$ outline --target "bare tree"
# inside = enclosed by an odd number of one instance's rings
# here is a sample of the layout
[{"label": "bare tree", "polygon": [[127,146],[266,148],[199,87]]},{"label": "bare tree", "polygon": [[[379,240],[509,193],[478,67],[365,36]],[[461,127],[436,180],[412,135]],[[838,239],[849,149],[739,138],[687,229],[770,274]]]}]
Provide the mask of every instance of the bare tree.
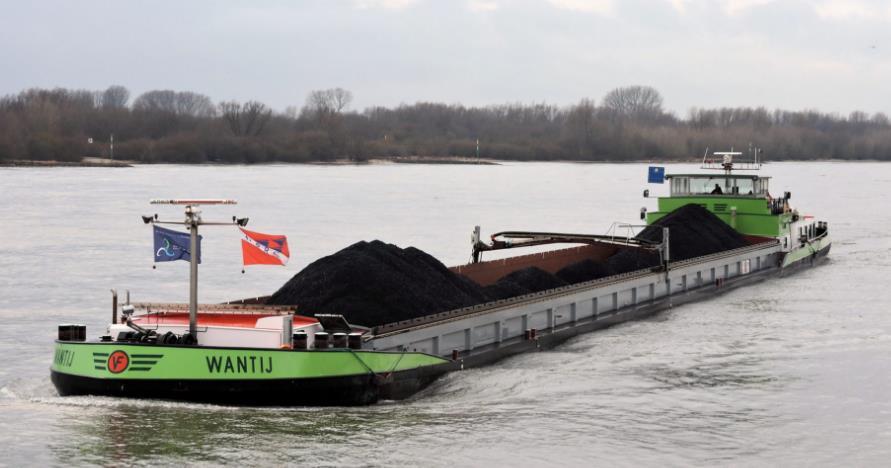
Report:
[{"label": "bare tree", "polygon": [[590,156],[593,148],[594,133],[594,127],[596,108],[593,100],[585,98],[580,101],[579,104],[570,108],[566,116],[565,133],[568,140],[572,143],[575,148],[576,152],[575,156]]},{"label": "bare tree", "polygon": [[612,116],[637,120],[656,120],[663,115],[662,106],[663,100],[659,92],[654,88],[647,86],[630,86],[615,89],[606,94],[603,100],[603,106]]},{"label": "bare tree", "polygon": [[241,108],[240,104],[234,101],[228,101],[219,103],[219,109],[223,119],[227,124],[231,132],[236,136],[241,136]]},{"label": "bare tree", "polygon": [[869,121],[871,119],[867,113],[860,111],[854,111],[850,113],[850,114],[848,119],[850,123],[857,125],[861,125]]},{"label": "bare tree", "polygon": [[176,113],[179,115],[187,115],[195,117],[211,117],[215,115],[215,109],[213,103],[209,97],[201,94],[187,91],[176,93],[175,103]]},{"label": "bare tree", "polygon": [[133,109],[139,111],[176,113],[176,93],[171,90],[153,90],[142,94],[133,101]]},{"label": "bare tree", "polygon": [[99,107],[106,109],[122,109],[126,107],[129,100],[130,94],[129,90],[126,87],[117,85],[110,86],[99,94]]},{"label": "bare tree", "polygon": [[220,103],[219,108],[223,118],[233,135],[238,136],[259,136],[263,131],[267,123],[271,117],[271,111],[265,104],[255,101],[248,101],[242,105],[234,101]]},{"label": "bare tree", "polygon": [[336,88],[311,92],[296,121],[294,109],[276,117],[262,102],[223,102],[213,108],[209,98],[197,93],[153,90],[132,101],[133,112],[126,111],[127,96],[124,88],[112,87],[104,90],[32,89],[0,97],[0,159],[45,159],[78,160],[88,151],[86,139],[115,133],[115,154],[146,161],[195,162],[210,160],[226,162],[301,161],[347,157],[356,159],[413,154],[429,156],[473,155],[479,137],[486,157],[525,160],[571,159],[580,160],[679,159],[702,153],[707,146],[742,147],[753,141],[773,159],[817,159],[822,158],[891,160],[891,122],[886,115],[857,112],[843,115],[812,110],[790,111],[750,107],[692,109],[684,120],[662,112],[660,95],[650,88],[631,87],[614,90],[599,106],[587,99],[565,108],[540,102],[529,105],[516,103],[479,107],[429,102],[370,108],[361,113],[349,112],[351,93]]},{"label": "bare tree", "polygon": [[170,90],[154,90],[142,94],[133,102],[133,109],[138,111],[161,112],[196,117],[211,117],[215,115],[215,108],[210,98],[204,95],[188,91],[182,92],[177,92]]},{"label": "bare tree", "polygon": [[887,116],[887,115],[881,112],[877,112],[872,116],[871,121],[874,126],[881,127],[888,127],[891,122]]},{"label": "bare tree", "polygon": [[327,90],[327,91],[335,113],[340,113],[346,110],[352,102],[353,97],[350,91],[339,88],[335,88]]},{"label": "bare tree", "polygon": [[347,109],[352,101],[353,97],[350,91],[339,88],[334,88],[323,90],[315,90],[310,92],[307,97],[306,103],[302,111],[303,115],[313,119],[322,124],[332,117],[340,114]]},{"label": "bare tree", "polygon": [[302,114],[320,122],[333,111],[331,107],[324,90],[314,90],[309,93],[307,97],[306,102],[302,110]]},{"label": "bare tree", "polygon": [[255,101],[249,101],[243,104],[241,113],[244,124],[244,134],[250,136],[258,136],[264,129],[271,116],[271,111],[262,103]]}]

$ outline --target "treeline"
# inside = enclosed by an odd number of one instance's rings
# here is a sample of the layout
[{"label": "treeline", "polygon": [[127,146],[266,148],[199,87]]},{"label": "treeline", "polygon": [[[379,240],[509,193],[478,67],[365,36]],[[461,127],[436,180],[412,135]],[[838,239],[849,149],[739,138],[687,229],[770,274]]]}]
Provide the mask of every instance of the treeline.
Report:
[{"label": "treeline", "polygon": [[32,89],[0,98],[0,160],[44,160],[77,161],[86,156],[111,157],[109,140],[114,137],[114,158],[143,162],[224,163],[301,162],[417,156],[476,156],[478,139],[482,158],[514,160],[578,160],[583,161],[686,160],[699,157],[705,149],[746,148],[750,143],[762,147],[768,159],[868,159],[891,160],[891,124],[885,115],[855,112],[847,116],[810,111],[788,111],[759,108],[692,109],[683,119],[663,110],[663,97],[653,88],[641,86],[618,88],[606,94],[599,103],[587,98],[574,105],[511,104],[476,107],[423,102],[391,108],[374,107],[359,111],[349,110],[353,94],[342,89],[311,91],[301,109],[291,107],[279,114],[260,101],[215,103],[200,93],[163,90],[149,91],[131,100],[128,89],[114,85],[105,90]]}]

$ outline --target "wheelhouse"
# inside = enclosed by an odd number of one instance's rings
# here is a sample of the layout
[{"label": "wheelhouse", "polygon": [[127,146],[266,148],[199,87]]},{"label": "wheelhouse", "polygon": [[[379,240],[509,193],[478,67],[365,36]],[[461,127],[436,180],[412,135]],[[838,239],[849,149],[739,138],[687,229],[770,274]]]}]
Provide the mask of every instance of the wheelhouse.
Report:
[{"label": "wheelhouse", "polygon": [[769,237],[777,237],[786,233],[792,216],[787,197],[773,198],[769,192],[769,177],[737,174],[726,172],[722,174],[671,174],[664,176],[669,182],[670,196],[658,197],[658,210],[645,213],[646,222],[650,224],[685,204],[697,204],[707,209],[742,234]]},{"label": "wheelhouse", "polygon": [[670,193],[672,197],[699,196],[725,196],[763,198],[769,198],[769,177],[761,177],[756,175],[700,174],[675,174],[677,175],[665,175],[670,184]]}]

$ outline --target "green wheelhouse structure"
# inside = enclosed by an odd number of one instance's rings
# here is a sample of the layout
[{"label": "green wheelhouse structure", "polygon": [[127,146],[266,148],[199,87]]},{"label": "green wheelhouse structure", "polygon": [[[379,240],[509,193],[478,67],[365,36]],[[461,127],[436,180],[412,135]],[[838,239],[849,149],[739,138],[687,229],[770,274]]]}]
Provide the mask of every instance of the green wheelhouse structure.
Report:
[{"label": "green wheelhouse structure", "polygon": [[742,174],[733,171],[756,171],[762,166],[756,157],[760,150],[755,149],[755,158],[752,162],[734,163],[734,157],[741,156],[741,152],[715,152],[711,158],[707,153],[703,160],[702,169],[721,170],[722,174],[708,173],[669,174],[664,176],[669,185],[669,195],[657,198],[657,211],[646,212],[646,220],[649,225],[684,205],[697,204],[708,210],[740,233],[750,237],[775,238],[780,242],[785,253],[782,267],[788,267],[804,259],[821,257],[827,255],[831,244],[827,223],[814,220],[812,216],[803,216],[790,205],[791,193],[787,191],[776,197],[770,193],[770,178],[754,174]]},{"label": "green wheelhouse structure", "polygon": [[707,209],[742,234],[767,237],[779,237],[786,233],[793,220],[793,213],[786,198],[776,199],[772,198],[768,189],[770,178],[751,175],[676,174],[665,176],[670,186],[670,196],[658,198],[658,210],[647,214],[647,223],[651,224],[676,209],[688,204],[697,204]]}]

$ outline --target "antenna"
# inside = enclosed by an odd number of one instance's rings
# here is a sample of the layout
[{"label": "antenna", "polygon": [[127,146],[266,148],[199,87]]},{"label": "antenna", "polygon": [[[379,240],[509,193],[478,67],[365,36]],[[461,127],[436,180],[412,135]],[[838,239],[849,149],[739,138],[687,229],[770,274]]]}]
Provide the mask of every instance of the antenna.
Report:
[{"label": "antenna", "polygon": [[165,204],[176,205],[192,205],[196,206],[203,205],[233,205],[237,204],[237,201],[233,199],[151,199],[149,203],[153,205]]},{"label": "antenna", "polygon": [[701,169],[722,170],[728,175],[734,170],[760,170],[761,163],[758,159],[757,155],[761,150],[755,146],[754,153],[754,158],[751,160],[738,160],[744,154],[739,151],[734,151],[732,147],[730,151],[718,151],[711,153],[712,157],[709,157],[707,148]]}]

